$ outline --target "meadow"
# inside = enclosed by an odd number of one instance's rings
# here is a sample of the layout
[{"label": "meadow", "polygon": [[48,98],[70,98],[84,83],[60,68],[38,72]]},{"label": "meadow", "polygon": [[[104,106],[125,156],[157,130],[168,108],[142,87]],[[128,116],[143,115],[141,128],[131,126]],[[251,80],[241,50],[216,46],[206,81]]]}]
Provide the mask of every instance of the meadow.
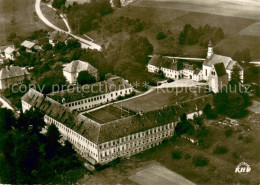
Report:
[{"label": "meadow", "polygon": [[34,8],[34,0],[0,0],[0,41],[1,45],[3,45],[8,44],[6,40],[8,36],[11,32],[16,32],[18,36],[23,36],[21,37],[27,36],[31,33],[36,30],[43,29],[50,29],[40,20],[39,20]]}]

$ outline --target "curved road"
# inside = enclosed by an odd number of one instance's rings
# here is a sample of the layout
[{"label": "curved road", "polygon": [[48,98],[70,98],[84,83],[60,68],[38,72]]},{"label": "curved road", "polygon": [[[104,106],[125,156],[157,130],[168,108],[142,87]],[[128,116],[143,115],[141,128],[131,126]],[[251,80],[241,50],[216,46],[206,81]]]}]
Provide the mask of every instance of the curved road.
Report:
[{"label": "curved road", "polygon": [[46,18],[45,17],[42,12],[40,7],[41,3],[41,0],[36,0],[35,6],[35,10],[39,18],[47,25],[55,30],[60,31],[58,32],[63,32],[71,36],[77,40],[81,42],[83,48],[95,49],[100,51],[101,50],[101,46],[98,45],[94,43],[79,37],[71,33],[65,31],[59,28],[53,24]]}]

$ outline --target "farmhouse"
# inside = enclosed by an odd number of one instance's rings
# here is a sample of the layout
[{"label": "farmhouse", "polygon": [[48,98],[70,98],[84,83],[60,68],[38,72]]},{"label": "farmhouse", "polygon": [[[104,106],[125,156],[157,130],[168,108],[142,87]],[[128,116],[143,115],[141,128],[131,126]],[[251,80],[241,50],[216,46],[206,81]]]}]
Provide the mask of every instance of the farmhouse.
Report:
[{"label": "farmhouse", "polygon": [[98,79],[98,70],[92,66],[92,65],[87,62],[86,62],[79,60],[75,60],[70,63],[66,65],[67,66],[63,68],[63,74],[66,78],[69,83],[72,84],[76,83],[78,75],[81,71],[88,71],[89,73],[90,74],[96,78],[97,81]]},{"label": "farmhouse", "polygon": [[0,49],[0,58],[5,59],[15,60],[14,59],[14,53],[15,49],[14,45],[11,45],[7,46],[1,46]]},{"label": "farmhouse", "polygon": [[85,111],[92,108],[117,100],[118,97],[124,97],[124,96],[132,94],[133,90],[133,88],[127,81],[120,77],[114,76],[113,76],[105,81],[89,84],[83,86],[65,90],[63,91],[56,92],[49,94],[49,97],[61,103],[65,106],[72,110],[79,111]]},{"label": "farmhouse", "polygon": [[67,107],[56,101],[32,89],[30,89],[21,99],[23,112],[32,108],[36,108],[44,113],[44,120],[48,125],[55,124],[61,133],[64,139],[66,139],[72,143],[77,152],[85,158],[91,165],[100,164],[105,164],[117,158],[129,156],[139,153],[161,143],[164,140],[173,136],[176,124],[179,120],[179,116],[183,113],[188,113],[188,115],[193,115],[203,108],[208,99],[198,101],[194,100],[197,106],[190,106],[187,104],[177,105],[142,114],[136,113],[130,114],[129,116],[121,117],[120,112],[124,110],[112,107],[113,111],[103,110],[106,115],[112,114],[115,118],[111,120],[105,120],[102,122],[87,116],[82,115],[74,111],[72,111]]},{"label": "farmhouse", "polygon": [[28,78],[26,79],[30,80],[30,73],[25,69],[21,68],[17,66],[9,66],[11,67],[6,66],[6,67],[1,69],[0,72],[0,90],[8,88],[13,85],[17,85],[22,84],[25,78]]},{"label": "farmhouse", "polygon": [[33,52],[33,49],[38,50],[42,49],[41,48],[40,46],[36,44],[38,41],[31,41],[25,40],[25,41],[21,43],[21,47],[22,46],[26,48],[26,52]]}]

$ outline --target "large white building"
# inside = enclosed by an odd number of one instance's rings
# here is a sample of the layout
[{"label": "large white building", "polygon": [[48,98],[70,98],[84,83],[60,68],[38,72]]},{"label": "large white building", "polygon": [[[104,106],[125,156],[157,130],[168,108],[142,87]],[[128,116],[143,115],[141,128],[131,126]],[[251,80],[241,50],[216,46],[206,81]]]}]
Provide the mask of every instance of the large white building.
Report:
[{"label": "large white building", "polygon": [[95,77],[96,81],[98,78],[98,70],[92,66],[92,65],[87,62],[86,62],[79,60],[75,60],[65,66],[63,69],[63,74],[68,82],[71,84],[73,84],[77,82],[77,78],[80,72],[83,71],[88,71],[89,73],[90,74]]},{"label": "large white building", "polygon": [[105,81],[99,82],[92,84],[88,84],[83,86],[70,89],[49,94],[48,96],[63,104],[65,106],[72,110],[81,111],[85,111],[93,108],[116,100],[119,96],[123,97],[127,95],[129,95],[133,92],[133,88],[127,81],[120,77],[116,76],[112,76],[112,77],[108,79]]},{"label": "large white building", "polygon": [[200,69],[195,65],[190,64],[187,62],[182,62],[177,59],[166,57],[158,55],[154,55],[150,61],[149,62],[147,68],[148,68],[148,72],[155,73],[156,73],[160,70],[163,72],[166,78],[174,79],[175,80],[184,78],[196,80],[194,81],[201,81],[202,79],[202,70]]},{"label": "large white building", "polygon": [[91,165],[100,164],[105,164],[117,158],[130,156],[141,152],[161,143],[164,140],[173,136],[174,134],[174,128],[179,120],[179,116],[183,113],[187,113],[189,118],[192,118],[194,114],[199,114],[211,96],[203,97],[204,100],[194,100],[197,106],[191,106],[187,103],[185,104],[166,107],[162,109],[141,114],[133,114],[129,116],[106,122],[100,122],[96,121],[69,109],[69,108],[54,100],[32,89],[31,89],[21,98],[22,108],[23,112],[32,108],[36,108],[45,114],[44,119],[48,125],[55,124],[64,138],[71,142],[78,153],[82,155]]}]

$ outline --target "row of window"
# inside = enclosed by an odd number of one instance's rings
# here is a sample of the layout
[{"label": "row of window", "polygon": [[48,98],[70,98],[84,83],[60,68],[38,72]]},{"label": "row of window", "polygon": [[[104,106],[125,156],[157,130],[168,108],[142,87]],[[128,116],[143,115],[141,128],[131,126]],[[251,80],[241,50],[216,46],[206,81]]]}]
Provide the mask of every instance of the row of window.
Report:
[{"label": "row of window", "polygon": [[[107,97],[104,95],[100,95],[102,96],[98,96],[90,98],[83,100],[78,101],[71,103],[66,104],[66,106],[71,107],[87,103],[93,102],[104,99]],[[115,95],[115,96],[122,95],[123,93],[123,91],[118,92],[120,93],[116,92]],[[127,92],[131,93],[131,89],[127,90],[129,91],[125,90],[125,94],[129,93]],[[113,97],[113,93],[111,93],[111,97]]]},{"label": "row of window", "polygon": [[168,124],[163,126],[150,129],[144,132],[140,132],[132,135],[126,136],[117,140],[111,141],[103,144],[98,147],[101,149],[109,148],[109,147],[117,145],[125,142],[133,140],[146,136],[160,132],[168,129],[172,128],[172,124]]}]

